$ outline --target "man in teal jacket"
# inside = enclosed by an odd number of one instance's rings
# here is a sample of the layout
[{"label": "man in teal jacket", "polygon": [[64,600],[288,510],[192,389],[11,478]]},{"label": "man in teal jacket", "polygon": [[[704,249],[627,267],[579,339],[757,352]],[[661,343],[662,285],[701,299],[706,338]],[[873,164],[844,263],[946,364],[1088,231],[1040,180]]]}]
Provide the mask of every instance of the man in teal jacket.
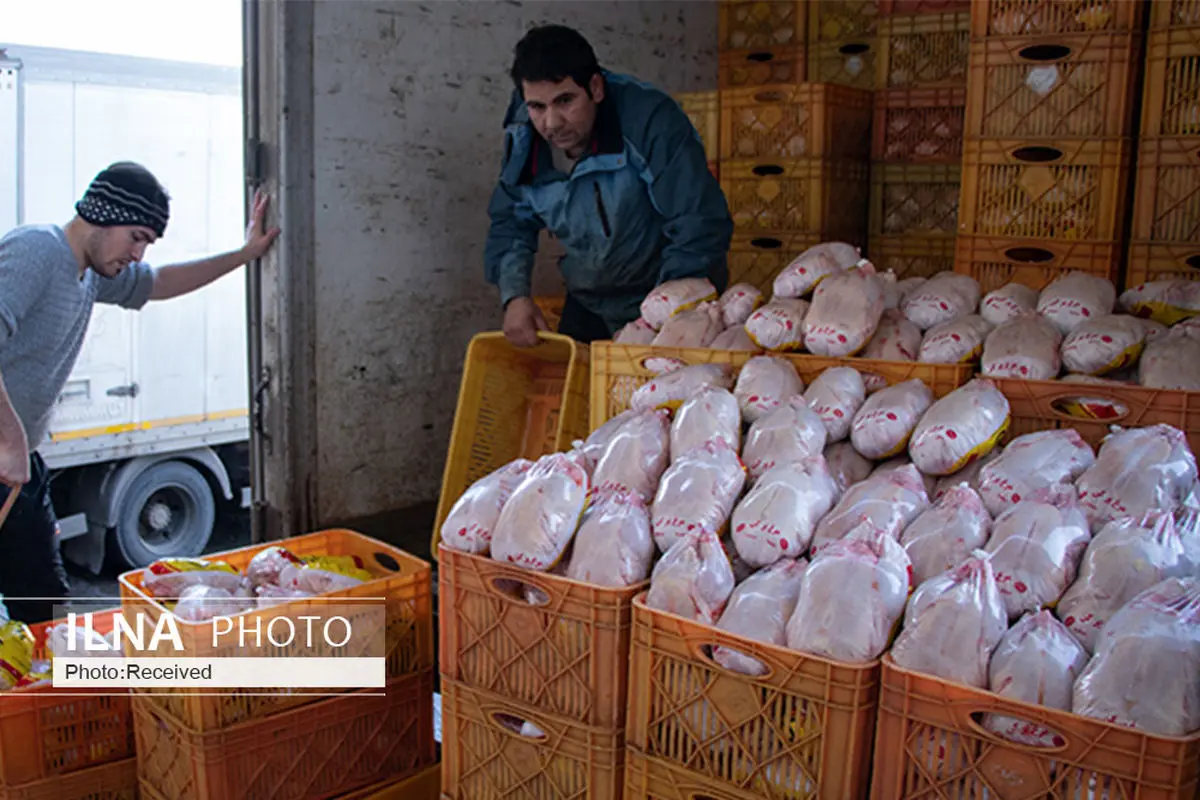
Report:
[{"label": "man in teal jacket", "polygon": [[517,346],[532,346],[547,325],[531,298],[531,274],[540,230],[549,229],[566,248],[560,265],[567,291],[559,332],[584,342],[610,338],[621,326],[637,318],[641,301],[657,284],[681,277],[707,277],[722,291],[728,280],[726,259],[733,226],[724,194],[708,169],[703,145],[689,119],[670,96],[646,83],[601,69],[589,43],[578,32],[563,26],[542,26],[531,31],[517,44],[510,74],[516,88],[504,121],[505,141],[500,178],[489,206],[491,225],[485,253],[487,280],[498,287],[504,310],[504,332]]}]

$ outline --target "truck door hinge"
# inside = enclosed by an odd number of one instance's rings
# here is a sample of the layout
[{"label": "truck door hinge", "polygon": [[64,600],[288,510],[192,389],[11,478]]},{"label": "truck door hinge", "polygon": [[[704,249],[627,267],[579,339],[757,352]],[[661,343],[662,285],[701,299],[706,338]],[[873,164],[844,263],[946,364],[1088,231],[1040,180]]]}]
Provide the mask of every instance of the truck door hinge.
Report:
[{"label": "truck door hinge", "polygon": [[245,164],[247,185],[253,188],[260,186],[266,179],[266,144],[260,140],[255,138],[246,139]]},{"label": "truck door hinge", "polygon": [[256,432],[264,439],[271,439],[266,430],[264,418],[265,396],[271,382],[271,372],[269,367],[264,366],[260,373],[260,379],[255,389],[253,401],[252,416],[252,423]]}]

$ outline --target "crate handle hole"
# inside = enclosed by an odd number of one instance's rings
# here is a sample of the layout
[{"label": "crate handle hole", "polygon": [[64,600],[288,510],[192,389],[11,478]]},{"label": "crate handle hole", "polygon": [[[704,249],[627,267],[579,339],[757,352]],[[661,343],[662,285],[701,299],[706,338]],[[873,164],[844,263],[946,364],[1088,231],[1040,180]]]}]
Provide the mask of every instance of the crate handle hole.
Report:
[{"label": "crate handle hole", "polygon": [[1025,146],[1014,149],[1011,154],[1017,160],[1029,163],[1050,163],[1061,159],[1064,154],[1062,150],[1053,147],[1037,145],[1039,146]]},{"label": "crate handle hole", "polygon": [[1094,393],[1090,387],[1087,395],[1082,394],[1073,396],[1059,397],[1051,401],[1050,405],[1055,414],[1067,420],[1082,420],[1109,423],[1124,419],[1129,415],[1129,408],[1119,401],[1105,395],[1103,385],[1096,385]]},{"label": "crate handle hole", "polygon": [[[990,740],[1001,743],[1006,747],[1020,747],[1034,753],[1047,753],[1060,752],[1068,747],[1068,741],[1059,731],[1042,724],[1007,714],[998,714],[991,712],[976,711],[969,714],[969,724],[976,732]],[[1033,735],[1046,742],[1045,745],[1014,741],[985,727],[983,723],[988,716],[1001,717],[1006,729],[1027,735]]]},{"label": "crate handle hole", "polygon": [[774,60],[774,54],[770,52],[754,52],[756,53],[751,53],[746,56],[746,60],[759,63],[765,63]]},{"label": "crate handle hole", "polygon": [[1200,269],[1200,253],[1186,258],[1184,263],[1190,268],[1195,269]]},{"label": "crate handle hole", "polygon": [[850,43],[844,45],[839,48],[838,53],[849,56],[860,55],[869,51],[870,49],[870,45],[866,43]]},{"label": "crate handle hole", "polygon": [[[718,645],[710,643],[693,643],[692,648],[695,656],[700,660],[708,663],[711,667],[724,673],[737,676],[741,678],[750,677],[757,680],[769,680],[773,674],[773,670],[759,659],[742,652],[735,648],[727,645]],[[738,656],[750,663],[746,664],[753,670],[756,666],[760,669],[755,673],[748,673],[727,668],[716,660],[714,654],[718,646],[729,655]]]},{"label": "crate handle hole", "polygon": [[750,245],[755,248],[771,250],[780,249],[782,246],[782,241],[778,239],[769,237],[751,239]]},{"label": "crate handle hole", "polygon": [[400,572],[400,565],[391,555],[381,552],[375,552],[373,556],[377,564],[384,569],[390,572]]},{"label": "crate handle hole", "polygon": [[784,168],[778,165],[757,165],[752,170],[753,174],[760,177],[769,176],[776,176],[784,174]]},{"label": "crate handle hole", "polygon": [[1053,260],[1055,256],[1053,252],[1043,248],[1031,247],[1014,247],[1006,250],[1005,255],[1008,259],[1015,262],[1033,264],[1047,263]]},{"label": "crate handle hole", "polygon": [[550,598],[548,593],[535,585],[508,578],[494,578],[491,585],[495,591],[506,599],[533,606],[546,606],[550,604]]},{"label": "crate handle hole", "polygon": [[764,91],[754,94],[754,101],[767,103],[780,102],[784,100],[782,93],[775,91]]},{"label": "crate handle hole", "polygon": [[510,714],[502,712],[493,712],[491,715],[493,723],[509,732],[527,739],[543,740],[547,739],[546,733],[533,723]]},{"label": "crate handle hole", "polygon": [[1072,48],[1059,44],[1039,44],[1022,48],[1017,55],[1025,60],[1043,62],[1056,61],[1067,57],[1072,53]]}]

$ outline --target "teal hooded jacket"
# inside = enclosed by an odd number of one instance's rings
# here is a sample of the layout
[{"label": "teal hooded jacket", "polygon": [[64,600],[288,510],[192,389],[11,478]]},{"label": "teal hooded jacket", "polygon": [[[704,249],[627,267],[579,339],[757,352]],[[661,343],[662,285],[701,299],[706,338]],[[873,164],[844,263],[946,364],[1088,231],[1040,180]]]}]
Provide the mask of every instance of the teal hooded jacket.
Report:
[{"label": "teal hooded jacket", "polygon": [[727,258],[733,225],[724,194],[709,170],[700,136],[676,101],[663,91],[631,77],[605,71],[606,97],[599,105],[592,143],[569,176],[555,169],[549,144],[535,131],[519,92],[515,91],[504,121],[505,137],[501,173],[489,205],[491,224],[485,251],[485,278],[499,289],[502,303],[530,294],[531,275],[540,230],[549,229],[565,247],[560,266],[568,293],[587,309],[602,318],[612,332],[640,315],[639,304],[654,287],[667,280],[686,277],[708,277],[722,292],[728,283]]}]

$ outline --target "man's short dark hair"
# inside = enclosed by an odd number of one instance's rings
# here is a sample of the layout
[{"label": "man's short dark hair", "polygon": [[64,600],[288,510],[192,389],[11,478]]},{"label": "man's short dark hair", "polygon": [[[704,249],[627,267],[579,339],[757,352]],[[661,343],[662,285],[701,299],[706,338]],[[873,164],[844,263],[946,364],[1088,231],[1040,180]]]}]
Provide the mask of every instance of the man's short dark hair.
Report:
[{"label": "man's short dark hair", "polygon": [[592,77],[600,72],[600,66],[591,45],[578,31],[563,25],[545,25],[530,30],[516,45],[510,75],[518,91],[522,90],[524,81],[557,83],[569,78],[590,93],[589,85]]}]

